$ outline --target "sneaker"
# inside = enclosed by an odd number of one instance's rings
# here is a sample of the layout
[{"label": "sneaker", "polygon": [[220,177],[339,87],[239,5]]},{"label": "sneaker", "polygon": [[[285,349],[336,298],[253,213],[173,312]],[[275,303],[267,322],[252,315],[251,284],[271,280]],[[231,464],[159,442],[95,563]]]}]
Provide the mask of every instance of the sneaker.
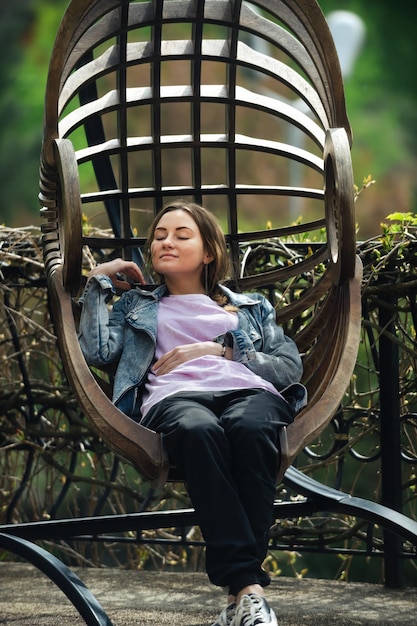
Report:
[{"label": "sneaker", "polygon": [[242,597],[239,605],[236,610],[235,617],[232,623],[232,626],[261,626],[265,625],[274,626],[278,626],[274,611],[270,608],[266,600],[262,597],[256,594],[249,594]]},{"label": "sneaker", "polygon": [[231,603],[226,607],[222,610],[219,616],[216,621],[210,626],[231,626],[236,610],[236,603]]}]

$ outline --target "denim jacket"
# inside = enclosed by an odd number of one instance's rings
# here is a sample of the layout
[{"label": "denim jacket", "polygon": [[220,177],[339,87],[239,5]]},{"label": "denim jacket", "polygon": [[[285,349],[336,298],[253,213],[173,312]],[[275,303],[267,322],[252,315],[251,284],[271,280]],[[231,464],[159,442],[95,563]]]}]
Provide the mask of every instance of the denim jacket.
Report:
[{"label": "denim jacket", "polygon": [[[117,363],[113,391],[113,401],[118,408],[135,419],[140,418],[141,393],[154,358],[157,329],[157,313],[159,301],[168,291],[163,284],[151,292],[136,288],[126,292],[116,301],[109,312],[108,304],[115,293],[112,282],[106,275],[98,274],[90,279],[80,300],[82,307],[79,331],[79,342],[86,360],[91,366],[102,367],[113,363]],[[306,388],[298,383],[302,374],[302,362],[296,345],[275,322],[275,311],[267,299],[259,294],[244,295],[235,293],[224,286],[220,286],[230,303],[237,308],[238,328],[212,340],[224,343],[233,348],[233,359],[242,363],[255,373],[274,385],[297,412],[306,404]]]}]

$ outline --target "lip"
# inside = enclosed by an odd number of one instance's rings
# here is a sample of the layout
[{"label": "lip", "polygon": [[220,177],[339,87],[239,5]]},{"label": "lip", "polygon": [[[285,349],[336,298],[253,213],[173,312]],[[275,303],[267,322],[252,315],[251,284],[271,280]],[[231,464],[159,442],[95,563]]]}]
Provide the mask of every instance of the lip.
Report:
[{"label": "lip", "polygon": [[177,258],[177,255],[172,254],[168,253],[165,253],[161,255],[160,254],[159,259],[170,258]]}]

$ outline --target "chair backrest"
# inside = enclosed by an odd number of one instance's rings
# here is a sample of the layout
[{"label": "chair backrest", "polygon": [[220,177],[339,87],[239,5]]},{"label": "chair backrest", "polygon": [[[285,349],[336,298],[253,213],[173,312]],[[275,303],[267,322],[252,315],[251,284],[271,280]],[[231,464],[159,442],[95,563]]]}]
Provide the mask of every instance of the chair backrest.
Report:
[{"label": "chair backrest", "polygon": [[360,264],[355,254],[354,190],[350,154],[351,133],[346,114],[342,79],[334,43],[321,10],[314,0],[261,0],[253,3],[239,0],[72,0],[60,26],[51,60],[46,92],[44,137],[40,171],[40,200],[44,217],[44,259],[59,343],[68,376],[82,407],[106,441],[151,479],[165,475],[166,459],[159,438],[116,410],[86,365],[78,346],[72,298],[82,287],[86,248],[96,262],[116,254],[142,262],[141,248],[154,215],[168,200],[179,198],[194,200],[215,213],[224,227],[233,265],[231,283],[236,289],[264,291],[277,308],[278,320],[296,340],[304,358],[304,381],[310,393],[310,403],[288,430],[288,446],[282,468],[328,423],[340,404],[356,360],[360,322]]}]

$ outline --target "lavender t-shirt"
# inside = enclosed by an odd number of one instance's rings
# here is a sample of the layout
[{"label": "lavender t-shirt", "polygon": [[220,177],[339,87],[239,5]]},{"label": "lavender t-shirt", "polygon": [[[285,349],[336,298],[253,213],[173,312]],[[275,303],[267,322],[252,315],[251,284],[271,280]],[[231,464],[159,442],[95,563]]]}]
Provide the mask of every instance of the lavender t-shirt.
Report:
[{"label": "lavender t-shirt", "polygon": [[[254,373],[241,363],[218,356],[206,355],[183,363],[167,374],[158,376],[149,372],[141,410],[143,416],[157,403],[169,396],[180,391],[223,391],[235,389],[261,388],[280,395],[274,386]],[[188,294],[186,295],[172,295],[164,297],[160,300],[158,311],[157,339],[155,361],[177,346],[198,342],[208,341],[238,327],[237,314],[224,309],[207,296],[202,294]]]}]

